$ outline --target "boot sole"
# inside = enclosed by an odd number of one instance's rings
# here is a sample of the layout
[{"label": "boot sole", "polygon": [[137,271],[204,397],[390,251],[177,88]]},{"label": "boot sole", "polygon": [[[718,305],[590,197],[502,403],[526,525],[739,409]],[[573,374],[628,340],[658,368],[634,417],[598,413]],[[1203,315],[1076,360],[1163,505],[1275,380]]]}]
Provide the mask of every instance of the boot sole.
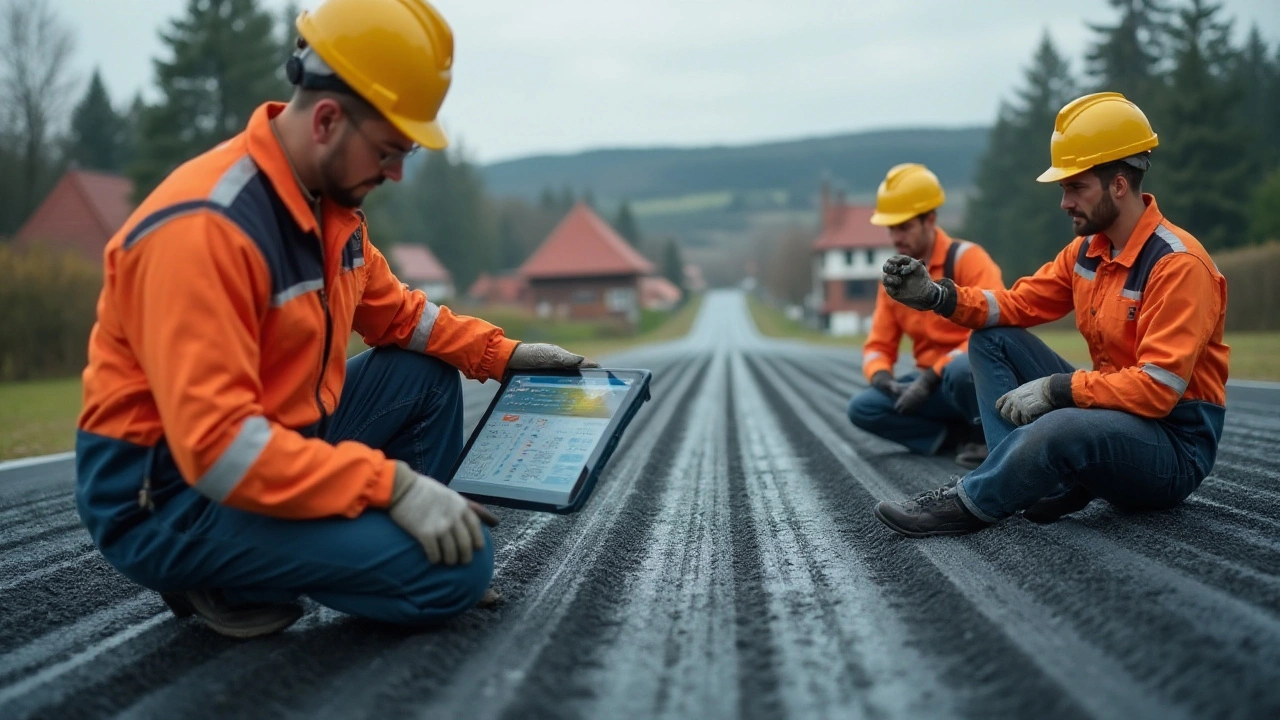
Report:
[{"label": "boot sole", "polygon": [[921,531],[909,530],[895,523],[885,516],[882,512],[878,504],[874,509],[874,514],[881,522],[894,531],[904,536],[912,538],[923,538],[937,536],[951,536],[969,534],[976,531],[968,529],[952,530]]}]

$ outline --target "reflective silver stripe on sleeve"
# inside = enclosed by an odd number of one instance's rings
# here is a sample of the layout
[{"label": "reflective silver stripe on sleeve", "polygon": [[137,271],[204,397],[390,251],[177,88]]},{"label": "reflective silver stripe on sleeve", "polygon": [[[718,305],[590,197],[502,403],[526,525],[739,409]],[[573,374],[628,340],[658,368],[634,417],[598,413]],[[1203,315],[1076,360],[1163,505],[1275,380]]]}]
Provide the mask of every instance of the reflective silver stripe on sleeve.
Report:
[{"label": "reflective silver stripe on sleeve", "polygon": [[870,351],[872,352],[865,353],[863,357],[863,362],[866,363],[871,361],[877,358],[885,357],[884,353],[877,351]]},{"label": "reflective silver stripe on sleeve", "polygon": [[271,302],[272,307],[279,307],[291,300],[304,294],[318,290],[324,287],[324,278],[300,282],[273,295]]},{"label": "reflective silver stripe on sleeve", "polygon": [[1091,281],[1095,280],[1096,275],[1095,271],[1087,269],[1079,263],[1077,263],[1074,268],[1075,273]]},{"label": "reflective silver stripe on sleeve", "polygon": [[1156,381],[1172,389],[1180,396],[1186,392],[1187,383],[1175,374],[1156,365],[1148,363],[1142,366],[1141,370],[1149,375]]},{"label": "reflective silver stripe on sleeve", "polygon": [[262,416],[251,416],[244,421],[237,436],[208,471],[194,485],[195,491],[216,502],[222,503],[237,486],[260,455],[270,439],[271,433],[270,423]]},{"label": "reflective silver stripe on sleeve", "polygon": [[1142,291],[1125,289],[1120,294],[1124,297],[1136,301],[1141,300],[1143,293]]},{"label": "reflective silver stripe on sleeve", "polygon": [[995,294],[990,290],[984,288],[983,293],[987,300],[988,304],[988,312],[986,321],[983,327],[993,327],[999,322],[1000,316],[999,306]]},{"label": "reflective silver stripe on sleeve", "polygon": [[425,352],[429,338],[440,310],[438,305],[428,301],[424,307],[418,324],[407,348],[417,352]]},{"label": "reflective silver stripe on sleeve", "polygon": [[1186,248],[1179,238],[1163,225],[1158,225],[1154,232],[1159,237],[1172,249],[1177,252],[1185,252]]},{"label": "reflective silver stripe on sleeve", "polygon": [[248,183],[258,172],[258,168],[252,157],[246,155],[239,160],[226,170],[214,187],[209,196],[209,200],[225,207],[229,207]]},{"label": "reflective silver stripe on sleeve", "polygon": [[955,348],[947,353],[947,357],[955,357],[960,355],[964,353],[965,351],[959,348]]}]

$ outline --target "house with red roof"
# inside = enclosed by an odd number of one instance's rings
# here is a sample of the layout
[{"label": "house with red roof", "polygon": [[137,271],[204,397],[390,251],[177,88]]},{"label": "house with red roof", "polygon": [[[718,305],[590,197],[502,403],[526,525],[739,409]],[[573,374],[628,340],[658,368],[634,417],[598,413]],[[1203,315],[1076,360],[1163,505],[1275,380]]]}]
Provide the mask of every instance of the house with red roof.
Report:
[{"label": "house with red roof", "polygon": [[821,230],[813,246],[814,289],[810,301],[816,310],[823,328],[833,335],[847,335],[869,332],[883,264],[895,251],[886,229],[869,223],[875,207],[847,204],[841,192],[833,199],[824,184],[821,197]]},{"label": "house with red roof", "polygon": [[483,272],[471,285],[466,294],[468,302],[478,305],[524,307],[530,307],[528,282],[513,270],[493,275]]},{"label": "house with red roof", "polygon": [[528,282],[529,299],[539,316],[572,319],[622,318],[633,324],[638,322],[641,305],[641,279],[654,273],[654,266],[583,202],[578,202],[517,271]]},{"label": "house with red roof", "polygon": [[133,184],[127,177],[73,168],[67,171],[14,236],[14,242],[23,247],[40,247],[56,252],[74,251],[94,263],[101,263],[106,243],[125,222],[135,207],[132,201]]},{"label": "house with red roof", "polygon": [[422,290],[434,303],[454,297],[455,290],[451,274],[426,245],[401,243],[392,246],[387,250],[388,261],[395,272],[398,279],[413,288]]}]

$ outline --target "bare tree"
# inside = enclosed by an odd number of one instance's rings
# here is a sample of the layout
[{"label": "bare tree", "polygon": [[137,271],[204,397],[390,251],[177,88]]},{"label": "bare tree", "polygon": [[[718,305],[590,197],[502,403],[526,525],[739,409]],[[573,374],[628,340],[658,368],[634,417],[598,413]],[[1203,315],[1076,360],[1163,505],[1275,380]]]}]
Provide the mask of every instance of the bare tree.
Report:
[{"label": "bare tree", "polygon": [[77,87],[70,63],[76,42],[72,32],[60,19],[49,0],[0,0],[0,104],[4,133],[11,139],[13,151],[19,161],[19,171],[12,185],[20,200],[15,208],[23,219],[31,211],[45,190],[50,168],[55,157],[53,133],[64,124]]}]

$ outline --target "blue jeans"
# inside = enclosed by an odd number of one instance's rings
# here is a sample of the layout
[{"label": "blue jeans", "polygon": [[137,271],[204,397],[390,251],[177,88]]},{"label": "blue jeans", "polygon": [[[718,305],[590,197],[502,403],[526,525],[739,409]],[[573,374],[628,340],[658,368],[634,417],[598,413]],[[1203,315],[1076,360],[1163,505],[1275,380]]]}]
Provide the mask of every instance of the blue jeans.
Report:
[{"label": "blue jeans", "polygon": [[[344,613],[398,624],[423,625],[437,624],[475,605],[488,587],[493,573],[493,543],[486,530],[486,545],[467,566],[432,566],[420,544],[393,522],[385,510],[370,508],[355,519],[283,520],[214,504],[185,486],[139,523],[124,531],[100,549],[111,564],[140,585],[158,590],[221,589],[231,603],[288,601],[305,594],[317,602]],[[349,440],[372,446],[428,475],[446,479],[463,445],[461,383],[456,369],[438,360],[395,348],[375,348],[348,360],[347,378],[337,410],[320,433],[330,443]],[[105,520],[95,513],[92,491],[82,491],[81,510],[91,528]],[[177,469],[170,467],[168,483],[172,483]]]},{"label": "blue jeans", "polygon": [[1211,470],[1225,410],[1219,406],[1198,402],[1180,403],[1168,417],[1157,421],[1117,410],[1069,408],[1053,410],[1021,428],[1013,425],[999,415],[994,403],[1002,395],[1024,383],[1056,373],[1071,373],[1077,369],[1047,347],[1039,338],[1020,328],[994,328],[975,332],[970,339],[969,350],[984,429],[991,455],[958,483],[959,496],[968,509],[988,523],[1006,518],[1044,498],[1081,484],[1094,494],[1125,510],[1165,509],[1181,504]]},{"label": "blue jeans", "polygon": [[[916,454],[933,455],[941,447],[951,427],[968,425],[977,428],[979,423],[978,403],[968,357],[962,353],[944,367],[940,385],[912,415],[900,415],[894,411],[894,399],[874,387],[868,388],[854,395],[848,403],[847,413],[850,420],[855,426],[868,432],[903,445]],[[914,371],[897,378],[900,383],[909,383],[917,378],[920,373]]]}]

